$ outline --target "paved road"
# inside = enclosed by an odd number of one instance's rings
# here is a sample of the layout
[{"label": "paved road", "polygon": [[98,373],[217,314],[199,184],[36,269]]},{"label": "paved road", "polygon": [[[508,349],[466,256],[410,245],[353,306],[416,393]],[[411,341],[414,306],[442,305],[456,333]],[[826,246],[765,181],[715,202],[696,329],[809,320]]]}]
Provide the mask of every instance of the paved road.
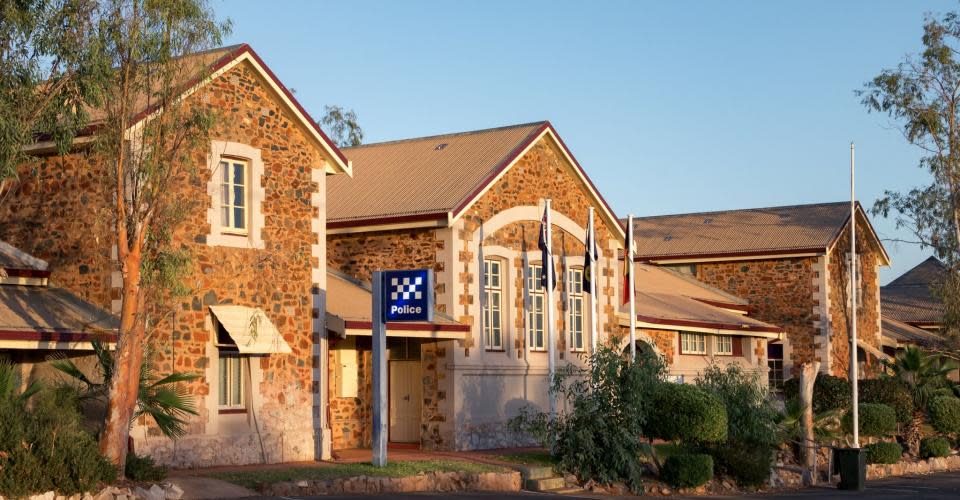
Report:
[{"label": "paved road", "polygon": [[[868,489],[863,492],[840,491],[833,488],[815,488],[799,491],[753,496],[749,498],[762,499],[770,498],[783,499],[840,498],[868,498],[872,500],[913,498],[928,499],[960,499],[960,472],[951,472],[932,475],[915,477],[893,478],[868,482]],[[379,497],[406,500],[421,500],[431,498],[453,498],[459,500],[482,500],[505,499],[530,500],[539,499],[573,499],[577,498],[606,499],[614,498],[610,496],[588,495],[573,496],[569,495],[553,495],[525,492],[513,494],[489,493],[428,493],[383,495]],[[356,500],[359,496],[325,496],[312,498],[327,500]],[[692,497],[701,500],[708,498],[734,498],[732,497]]]}]

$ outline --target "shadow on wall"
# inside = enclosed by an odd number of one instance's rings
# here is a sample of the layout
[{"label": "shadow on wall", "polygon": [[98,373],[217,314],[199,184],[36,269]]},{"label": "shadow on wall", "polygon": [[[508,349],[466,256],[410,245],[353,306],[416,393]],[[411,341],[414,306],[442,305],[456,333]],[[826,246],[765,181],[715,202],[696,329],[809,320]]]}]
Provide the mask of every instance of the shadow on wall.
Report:
[{"label": "shadow on wall", "polygon": [[524,373],[519,375],[482,373],[478,374],[463,375],[459,387],[462,392],[458,399],[461,403],[456,415],[455,448],[460,450],[497,448],[532,445],[536,443],[530,436],[509,430],[507,426],[508,419],[517,415],[525,408],[532,412],[546,411],[543,407],[547,401],[547,386],[545,376]]}]

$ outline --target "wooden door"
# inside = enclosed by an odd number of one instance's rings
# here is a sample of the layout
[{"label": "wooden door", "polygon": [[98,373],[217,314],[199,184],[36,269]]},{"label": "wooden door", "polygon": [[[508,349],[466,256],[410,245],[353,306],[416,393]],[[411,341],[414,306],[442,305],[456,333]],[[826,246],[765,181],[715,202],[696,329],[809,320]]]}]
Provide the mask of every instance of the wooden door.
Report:
[{"label": "wooden door", "polygon": [[420,428],[422,393],[421,372],[421,362],[417,361],[390,361],[389,391],[390,406],[389,431],[390,441],[401,443],[420,443]]}]

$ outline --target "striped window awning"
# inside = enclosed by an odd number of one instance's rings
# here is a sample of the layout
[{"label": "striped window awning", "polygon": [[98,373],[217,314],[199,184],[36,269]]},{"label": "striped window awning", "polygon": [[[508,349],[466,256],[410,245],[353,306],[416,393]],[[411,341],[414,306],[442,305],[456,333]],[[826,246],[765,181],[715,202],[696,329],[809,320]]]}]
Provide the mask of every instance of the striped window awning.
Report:
[{"label": "striped window awning", "polygon": [[269,354],[273,353],[288,354],[292,352],[290,347],[275,326],[261,309],[250,307],[234,305],[219,305],[217,306],[209,306],[211,312],[235,344],[238,351],[242,354]]}]

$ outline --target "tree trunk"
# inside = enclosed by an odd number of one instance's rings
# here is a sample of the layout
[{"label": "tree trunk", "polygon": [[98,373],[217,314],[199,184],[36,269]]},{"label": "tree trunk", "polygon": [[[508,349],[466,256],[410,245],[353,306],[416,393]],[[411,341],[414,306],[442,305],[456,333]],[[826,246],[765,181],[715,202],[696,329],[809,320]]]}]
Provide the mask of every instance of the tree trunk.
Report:
[{"label": "tree trunk", "polygon": [[804,467],[802,475],[802,482],[804,486],[812,486],[816,484],[817,476],[817,451],[813,420],[813,394],[816,377],[820,366],[819,362],[802,364],[800,374],[800,396],[803,412],[801,423],[803,434],[803,447]]},{"label": "tree trunk", "polygon": [[921,411],[915,411],[910,421],[908,422],[904,432],[904,441],[907,446],[908,453],[913,456],[919,456],[919,452],[920,442],[922,438],[922,427],[924,420],[924,413]]},{"label": "tree trunk", "polygon": [[116,349],[113,374],[109,383],[109,396],[105,424],[100,443],[101,452],[117,466],[118,476],[123,477],[126,457],[128,451],[129,429],[138,398],[140,368],[143,360],[144,351],[145,331],[143,323],[138,317],[142,302],[140,287],[140,252],[131,252],[122,259],[123,287],[119,334]]}]

